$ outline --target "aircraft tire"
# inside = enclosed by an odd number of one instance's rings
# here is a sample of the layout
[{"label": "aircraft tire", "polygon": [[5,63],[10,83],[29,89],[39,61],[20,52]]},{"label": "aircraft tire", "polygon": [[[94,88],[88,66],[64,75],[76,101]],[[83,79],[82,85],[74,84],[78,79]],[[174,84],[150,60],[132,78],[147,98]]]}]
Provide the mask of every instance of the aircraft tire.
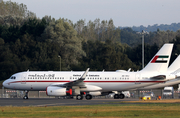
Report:
[{"label": "aircraft tire", "polygon": [[24,96],[23,99],[25,99],[25,100],[29,98],[26,96]]},{"label": "aircraft tire", "polygon": [[83,98],[83,96],[81,95],[77,95],[76,98],[78,100],[82,100]]},{"label": "aircraft tire", "polygon": [[125,97],[125,95],[124,94],[120,94],[119,97],[120,99],[124,99]]},{"label": "aircraft tire", "polygon": [[115,94],[114,97],[114,99],[119,99],[120,95],[119,97],[119,94]]},{"label": "aircraft tire", "polygon": [[92,95],[88,94],[85,96],[87,100],[91,100],[92,99]]}]

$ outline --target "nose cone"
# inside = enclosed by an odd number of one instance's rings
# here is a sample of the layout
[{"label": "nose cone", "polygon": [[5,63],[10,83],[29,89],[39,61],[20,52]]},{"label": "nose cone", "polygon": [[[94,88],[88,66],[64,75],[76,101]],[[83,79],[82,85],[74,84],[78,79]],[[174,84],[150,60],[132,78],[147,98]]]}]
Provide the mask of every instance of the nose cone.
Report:
[{"label": "nose cone", "polygon": [[6,79],[3,83],[3,86],[7,88],[7,81]]}]

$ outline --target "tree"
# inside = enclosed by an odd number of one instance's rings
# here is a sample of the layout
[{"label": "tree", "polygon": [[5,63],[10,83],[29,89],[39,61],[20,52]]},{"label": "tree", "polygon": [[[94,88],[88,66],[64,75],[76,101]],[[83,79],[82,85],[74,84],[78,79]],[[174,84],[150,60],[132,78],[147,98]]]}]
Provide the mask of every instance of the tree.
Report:
[{"label": "tree", "polygon": [[1,3],[0,1],[0,15],[3,16],[10,16],[8,15],[13,16],[17,16],[25,18],[28,17],[36,17],[36,16],[32,11],[31,13],[28,9],[27,11],[27,6],[23,4],[19,4],[15,2],[8,1],[6,2],[2,1]]},{"label": "tree", "polygon": [[62,19],[60,19],[55,21],[50,22],[48,26],[46,28],[43,34],[42,35],[42,39],[47,40],[48,40],[52,43],[51,44],[57,43],[59,46],[58,54],[59,52],[59,54],[65,62],[67,67],[70,67],[71,64],[78,64],[78,60],[76,59],[83,57],[81,56],[85,56],[85,52],[82,49],[81,41],[78,37],[77,39],[77,33],[71,25],[67,22]]}]

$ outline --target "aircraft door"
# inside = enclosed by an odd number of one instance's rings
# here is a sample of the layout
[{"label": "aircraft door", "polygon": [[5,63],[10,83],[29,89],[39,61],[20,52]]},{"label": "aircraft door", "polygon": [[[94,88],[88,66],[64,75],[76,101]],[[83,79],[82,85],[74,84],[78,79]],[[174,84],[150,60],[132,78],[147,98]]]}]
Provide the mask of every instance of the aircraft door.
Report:
[{"label": "aircraft door", "polygon": [[27,76],[26,78],[27,75],[26,74],[22,74],[21,79],[21,84],[26,84],[26,80]]}]

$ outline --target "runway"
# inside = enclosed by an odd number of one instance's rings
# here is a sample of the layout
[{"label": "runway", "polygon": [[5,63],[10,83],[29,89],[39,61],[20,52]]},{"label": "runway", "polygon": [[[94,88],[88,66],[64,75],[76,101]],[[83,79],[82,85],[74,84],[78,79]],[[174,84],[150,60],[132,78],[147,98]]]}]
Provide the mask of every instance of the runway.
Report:
[{"label": "runway", "polygon": [[117,102],[124,101],[136,101],[139,99],[124,98],[126,99],[95,99],[89,100],[83,99],[85,100],[68,99],[64,99],[50,98],[31,98],[27,100],[25,100],[21,98],[0,98],[0,106],[66,106],[83,105],[89,105],[106,104],[117,104]]}]

